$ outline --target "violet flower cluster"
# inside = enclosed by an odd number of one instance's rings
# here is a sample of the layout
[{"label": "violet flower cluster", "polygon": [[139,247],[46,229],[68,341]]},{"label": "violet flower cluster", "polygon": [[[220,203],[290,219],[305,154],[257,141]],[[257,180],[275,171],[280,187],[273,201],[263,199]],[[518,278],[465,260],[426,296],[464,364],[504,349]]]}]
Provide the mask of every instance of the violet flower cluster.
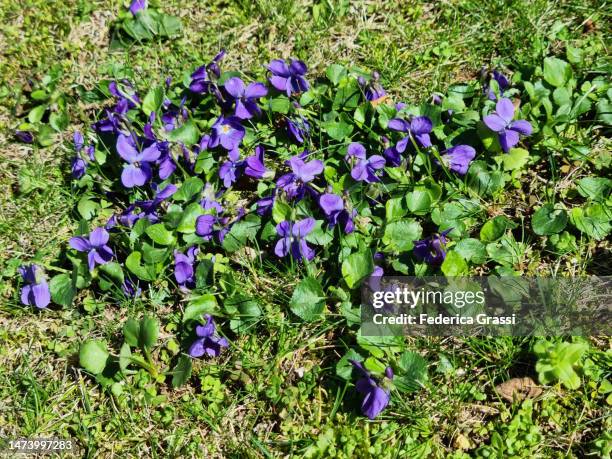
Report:
[{"label": "violet flower cluster", "polygon": [[[395,265],[382,254],[386,250],[361,235],[378,235],[378,226],[388,224],[384,200],[391,190],[400,196],[415,185],[414,166],[434,165],[431,180],[442,181],[450,172],[459,183],[480,151],[443,133],[453,115],[449,110],[441,117],[400,102],[392,104],[375,71],[369,80],[360,77],[351,83],[370,113],[390,113],[371,128],[337,133],[346,113],[334,105],[334,112],[319,118],[307,101],[320,96],[307,79],[308,69],[303,61],[274,59],[268,64],[265,82],[250,81],[220,71],[225,52],[221,51],[209,62],[194,70],[181,89],[172,88],[168,78],[157,108],[139,116],[149,98],[140,96],[130,82],[123,80],[108,84],[114,102],[91,128],[98,137],[86,146],[84,134],[74,133],[73,178],[89,177],[104,183],[102,196],[113,204],[95,216],[96,225],[89,234],[71,238],[68,245],[76,251],[70,258],[86,261],[92,279],[116,265],[132,271],[116,284],[131,299],[142,294],[137,277],[146,285],[152,278],[140,275],[127,258],[137,250],[143,255],[142,263],[157,267],[163,263],[146,259],[165,256],[171,266],[166,278],[182,296],[201,293],[200,266],[207,256],[240,241],[254,256],[310,270],[315,264],[309,264],[333,251],[340,266],[357,246],[373,253],[374,271],[364,276],[372,284]],[[500,96],[494,110],[481,121],[496,134],[505,153],[533,131],[527,120],[516,120],[513,101]],[[388,366],[383,377],[372,376],[358,361],[350,361],[359,375],[355,389],[363,396],[361,412],[372,420],[389,405],[393,370]],[[211,314],[195,330],[196,336],[187,353],[192,357],[217,357],[230,342],[218,332]],[[19,269],[24,281],[20,301],[44,309],[51,301],[49,287],[41,268],[35,265]],[[413,258],[436,268],[444,262],[451,229],[414,241]],[[135,17],[147,8],[147,0],[133,0],[129,9]],[[502,74],[492,74],[503,92],[510,85]],[[437,94],[431,100],[440,115],[444,100]],[[491,92],[480,95],[488,107],[493,105]],[[332,248],[319,249],[324,238],[333,240]],[[15,133],[25,142],[32,142],[31,133]],[[272,109],[274,99],[283,101],[283,110]],[[149,229],[161,230],[160,240],[148,234]],[[259,226],[253,232],[248,226],[255,220]],[[153,240],[138,245],[140,236]],[[321,141],[327,135],[333,142]],[[98,160],[106,154],[105,164]]]},{"label": "violet flower cluster", "polygon": [[[245,83],[240,77],[230,77],[220,84],[221,75],[220,63],[226,54],[222,50],[207,64],[200,66],[192,73],[189,89],[192,94],[202,97],[211,95],[221,108],[222,113],[193,149],[179,142],[185,169],[192,170],[199,154],[226,154],[217,171],[222,187],[218,192],[211,183],[207,183],[201,204],[205,213],[196,219],[195,232],[204,242],[215,240],[222,242],[232,226],[248,212],[243,209],[225,209],[218,198],[244,178],[256,181],[274,181],[268,195],[260,198],[256,204],[256,213],[263,216],[269,214],[278,198],[296,203],[308,197],[318,203],[322,216],[331,230],[338,225],[346,235],[353,232],[358,211],[352,203],[350,193],[343,196],[325,190],[327,184],[322,176],[326,164],[320,159],[314,159],[307,149],[285,161],[288,171],[276,178],[276,171],[266,165],[264,145],[257,145],[252,155],[240,158],[247,131],[246,122],[262,116],[261,99],[268,97],[272,88],[293,98],[309,90],[310,85],[306,78],[307,66],[300,60],[273,60],[268,66],[270,88],[259,82]],[[105,227],[95,229],[88,238],[78,237],[71,239],[70,244],[75,250],[86,253],[90,270],[111,260],[114,254],[107,244],[109,237],[107,231],[120,226],[131,227],[144,217],[154,224],[160,221],[159,209],[178,189],[172,182],[159,189],[156,180],[168,180],[176,171],[181,159],[172,153],[171,144],[156,131],[157,118],[165,132],[173,132],[189,120],[190,112],[187,95],[176,104],[165,98],[160,115],[152,111],[141,135],[136,134],[126,113],[140,105],[142,100],[130,82],[123,80],[110,83],[109,90],[116,100],[116,105],[106,110],[106,116],[93,125],[94,131],[115,136],[115,152],[124,161],[121,176],[121,184],[127,188],[145,187],[148,183],[155,192],[153,199],[136,200],[118,215],[113,215]],[[393,145],[385,135],[381,138],[383,154],[369,153],[361,142],[350,142],[345,158],[350,168],[350,176],[356,183],[375,184],[384,178],[385,167],[398,167],[417,148],[432,149],[433,122],[426,116],[401,116],[406,104],[396,103],[399,115],[388,122],[388,129],[402,134]],[[315,220],[311,217],[277,223],[276,230],[279,237],[274,250],[278,257],[290,256],[298,261],[314,259],[315,252],[304,239],[313,229]],[[532,127],[524,120],[513,121],[514,109],[509,99],[499,99],[495,112],[485,117],[484,123],[498,134],[503,150],[507,151],[518,142],[519,134],[529,135]],[[439,163],[459,175],[465,175],[477,153],[470,145],[454,145],[442,151]],[[439,265],[444,258],[445,233],[417,241],[414,252],[416,257],[432,265]],[[184,253],[175,251],[175,277],[181,288],[188,289],[193,285],[193,266],[196,250],[194,246]],[[292,103],[298,115],[285,120],[289,139],[301,145],[310,137],[311,123],[300,114],[301,107],[295,99]],[[74,178],[81,178],[87,171],[88,162],[95,162],[94,148],[91,144],[83,157],[84,137],[78,131],[74,136],[75,157],[72,167]],[[385,98],[387,93],[380,83],[380,76],[375,71],[369,80],[357,78],[365,99],[371,103]],[[502,74],[494,72],[493,77],[502,90],[510,84]],[[132,2],[131,9],[133,14],[147,7],[145,0]],[[166,88],[170,88],[171,80],[166,79]]]}]

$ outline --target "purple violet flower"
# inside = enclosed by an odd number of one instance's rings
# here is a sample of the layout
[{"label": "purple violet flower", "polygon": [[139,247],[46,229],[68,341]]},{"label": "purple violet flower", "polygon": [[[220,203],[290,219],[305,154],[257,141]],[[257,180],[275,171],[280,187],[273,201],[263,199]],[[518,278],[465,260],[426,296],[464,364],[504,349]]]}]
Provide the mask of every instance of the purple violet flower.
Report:
[{"label": "purple violet flower", "polygon": [[220,355],[222,348],[225,348],[229,346],[227,339],[223,337],[219,337],[216,332],[216,327],[213,319],[211,315],[205,314],[206,324],[196,326],[196,334],[198,337],[190,347],[189,350],[189,355],[194,358],[196,358],[206,355],[213,357]]},{"label": "purple violet flower", "polygon": [[79,179],[84,176],[87,169],[87,163],[83,159],[76,155],[71,161],[71,173],[74,179]]},{"label": "purple violet flower", "polygon": [[225,187],[228,188],[234,183],[241,174],[244,163],[243,161],[239,161],[239,153],[237,149],[229,151],[229,160],[225,162],[220,166],[219,171],[219,176],[223,181]]},{"label": "purple violet flower", "polygon": [[89,145],[85,150],[90,161],[95,161],[95,149],[94,145]]},{"label": "purple violet flower", "polygon": [[[503,97],[505,91],[510,85],[508,78],[500,72],[494,69],[491,79],[492,80],[496,81],[498,88],[499,88],[500,96]],[[489,82],[484,88],[484,92],[489,100],[497,100],[497,96],[494,91],[491,87]]]},{"label": "purple violet flower", "polygon": [[431,147],[432,145],[429,133],[432,131],[433,127],[431,120],[425,116],[416,116],[409,121],[399,118],[395,118],[389,121],[388,126],[390,129],[408,134],[396,144],[395,148],[399,154],[404,152],[408,146],[411,137],[414,137],[421,147],[426,148]]},{"label": "purple violet flower", "polygon": [[215,233],[214,227],[219,223],[219,218],[214,215],[207,214],[199,216],[196,220],[195,232],[198,236],[202,237],[205,241],[211,240]]},{"label": "purple violet flower", "polygon": [[261,109],[257,104],[257,100],[267,95],[267,88],[261,83],[257,82],[251,83],[245,87],[244,83],[239,77],[232,77],[225,82],[224,86],[225,90],[231,97],[235,103],[235,116],[241,119],[249,119],[255,116],[261,116]]},{"label": "purple violet flower", "polygon": [[240,207],[236,216],[232,219],[230,216],[220,217],[216,215],[209,214],[201,215],[196,219],[195,230],[196,234],[206,241],[210,241],[215,235],[221,244],[226,234],[230,232],[231,227],[243,217],[246,213],[244,209]]},{"label": "purple violet flower", "polygon": [[121,175],[121,180],[123,185],[128,188],[144,185],[151,178],[152,174],[150,163],[159,160],[161,153],[156,143],[153,143],[140,151],[133,136],[129,135],[120,134],[117,141],[116,148],[119,155],[128,163],[124,168]]},{"label": "purple violet flower", "polygon": [[310,125],[307,120],[302,117],[301,116],[299,120],[295,119],[296,120],[287,119],[287,130],[289,137],[293,139],[297,143],[301,145],[309,135],[310,131]]},{"label": "purple violet flower", "polygon": [[175,171],[177,167],[176,163],[170,151],[169,143],[165,141],[163,142],[158,142],[157,146],[160,151],[160,156],[156,162],[158,166],[158,175],[161,180],[165,180],[172,175]]},{"label": "purple violet flower", "polygon": [[133,86],[129,81],[124,79],[120,82],[121,86],[115,81],[110,82],[108,86],[109,92],[114,96],[119,99],[114,111],[119,114],[123,115],[130,109],[134,108],[141,103],[139,96]]},{"label": "purple violet flower", "polygon": [[382,136],[381,138],[384,150],[383,151],[383,156],[386,160],[390,166],[395,167],[400,166],[402,159],[401,154],[397,150],[394,145],[390,145],[390,141],[386,136]]},{"label": "purple violet flower", "polygon": [[[162,190],[158,190],[152,200],[136,201],[135,204],[130,205],[119,217],[119,222],[123,225],[129,227],[133,226],[134,223],[142,218],[147,218],[151,223],[155,223],[159,222],[159,215],[156,213],[161,203],[170,197],[177,191],[177,187],[173,184],[169,184]],[[134,211],[137,207],[141,209],[141,213],[134,213]]]},{"label": "purple violet flower", "polygon": [[34,139],[33,133],[29,131],[17,130],[16,130],[14,134],[16,138],[17,139],[22,142],[30,144],[33,143]]},{"label": "purple violet flower", "polygon": [[289,66],[283,59],[277,59],[270,62],[268,69],[272,74],[269,80],[273,87],[282,92],[286,92],[287,96],[297,93],[303,92],[309,90],[309,84],[304,76],[307,72],[307,68],[304,62],[299,60],[291,59]]},{"label": "purple violet flower", "polygon": [[122,284],[122,290],[124,294],[128,297],[132,298],[136,298],[140,296],[142,292],[142,289],[137,285],[139,284],[135,284],[129,278],[125,278],[124,282]]},{"label": "purple violet flower", "polygon": [[184,162],[188,170],[193,173],[194,172],[195,162],[199,154],[198,149],[200,148],[196,145],[191,149],[186,146],[182,143],[180,143],[180,146],[183,157]]},{"label": "purple violet flower", "polygon": [[[165,113],[162,114],[161,119],[164,126],[164,130],[168,132],[178,128],[188,119],[188,112],[184,105],[186,101],[186,96],[182,98],[182,99],[178,107],[174,105],[167,107]],[[148,126],[150,131],[150,124],[153,120],[145,126]],[[154,111],[150,115],[154,117]]]},{"label": "purple violet flower", "polygon": [[147,7],[147,0],[133,0],[130,5],[129,10],[134,16],[140,11],[145,10]]},{"label": "purple violet flower", "polygon": [[241,220],[246,214],[245,208],[239,208],[235,217],[226,216],[221,218],[217,218],[217,223],[221,226],[219,230],[215,231],[214,230],[220,243],[223,243],[225,237],[229,232],[234,224]]},{"label": "purple violet flower", "polygon": [[177,187],[172,184],[167,184],[163,189],[159,190],[156,185],[152,185],[152,188],[156,189],[156,193],[154,199],[151,201],[137,201],[140,206],[144,209],[148,207],[157,208],[159,204],[173,195],[177,191]]},{"label": "purple violet flower", "polygon": [[221,50],[213,59],[210,63],[199,67],[191,74],[191,80],[189,88],[193,93],[204,94],[208,93],[213,94],[219,99],[221,99],[220,93],[216,85],[208,74],[212,74],[217,79],[220,77],[221,73],[219,66],[219,62],[225,57],[225,50]]},{"label": "purple violet flower", "polygon": [[[356,383],[356,388],[358,392],[364,396],[361,406],[362,414],[373,420],[386,408],[390,400],[390,390],[386,387],[381,387],[381,383],[366,370],[362,363],[351,359],[350,361],[354,368],[357,369],[361,377]],[[385,380],[390,381],[394,378],[393,370],[388,366],[385,371]]]},{"label": "purple violet flower", "polygon": [[498,134],[498,138],[503,151],[507,153],[512,148],[519,142],[520,135],[529,136],[532,132],[532,126],[528,121],[524,120],[513,121],[515,110],[514,106],[511,100],[507,98],[501,98],[496,105],[496,110],[494,113],[484,117],[483,122],[487,127]]},{"label": "purple violet flower", "polygon": [[365,97],[367,101],[374,103],[380,102],[387,94],[385,90],[379,82],[380,76],[378,72],[372,72],[370,81],[366,81],[363,77],[358,77],[358,83],[361,87],[364,92]]},{"label": "purple violet flower", "polygon": [[87,167],[87,163],[81,158],[80,153],[84,146],[84,137],[79,131],[75,131],[73,138],[74,148],[76,153],[75,157],[71,160],[71,172],[74,179],[80,179],[85,174]]},{"label": "purple violet flower", "polygon": [[223,195],[223,192],[216,193],[214,188],[212,184],[206,183],[203,190],[203,198],[200,203],[202,207],[206,210],[214,209],[216,213],[223,213],[223,206],[216,200]]},{"label": "purple violet flower", "polygon": [[305,239],[305,237],[314,229],[315,219],[310,217],[293,223],[288,221],[284,221],[276,225],[277,234],[282,237],[277,243],[275,247],[275,254],[279,257],[284,257],[290,254],[297,262],[305,258],[309,261],[313,259],[315,255],[314,250],[309,247]]},{"label": "purple violet flower", "polygon": [[352,157],[357,159],[357,163],[353,165],[351,173],[352,178],[357,181],[364,181],[367,183],[371,183],[379,181],[379,179],[376,175],[376,171],[384,168],[386,162],[385,158],[379,155],[373,155],[366,159],[366,150],[364,146],[357,142],[353,142],[348,147],[347,154],[345,159],[350,162]]},{"label": "purple violet flower", "polygon": [[193,246],[188,249],[185,255],[177,250],[174,251],[174,275],[177,282],[181,289],[190,289],[195,287],[194,268],[195,258],[199,251],[198,246]]},{"label": "purple violet flower", "polygon": [[136,212],[137,204],[130,204],[120,215],[111,217],[104,229],[110,229],[115,227],[119,223],[124,226],[131,228],[139,219],[143,217],[142,213]]},{"label": "purple violet flower", "polygon": [[[156,118],[156,112],[152,111],[149,116],[149,118],[148,122],[144,124],[143,129],[143,135],[145,139],[154,141],[158,139],[157,138],[153,130],[153,124]],[[163,115],[162,117],[162,123],[163,121]]]},{"label": "purple violet flower", "polygon": [[428,264],[434,266],[441,265],[445,258],[446,254],[445,248],[448,241],[446,237],[449,232],[452,231],[452,227],[438,234],[436,234],[426,238],[414,242],[414,247],[413,252],[416,258],[420,261],[424,261]]},{"label": "purple violet flower", "polygon": [[448,149],[441,157],[442,162],[451,170],[461,175],[465,175],[468,171],[469,165],[476,155],[476,151],[473,147],[466,145],[458,145]]},{"label": "purple violet flower", "polygon": [[92,129],[99,133],[111,132],[115,132],[119,131],[120,127],[120,121],[121,115],[111,110],[106,109],[106,117],[102,118],[96,122],[92,124]]},{"label": "purple violet flower", "polygon": [[348,234],[354,231],[354,227],[353,219],[357,213],[357,211],[353,209],[350,213],[345,207],[344,200],[338,195],[331,193],[325,193],[320,196],[319,201],[320,206],[327,218],[330,228],[333,228],[337,224],[341,224],[345,233]]},{"label": "purple violet flower", "polygon": [[225,49],[221,49],[213,58],[211,62],[207,64],[206,68],[207,68],[208,72],[215,76],[218,79],[221,75],[221,71],[219,65],[220,61],[225,57],[226,53]]},{"label": "purple violet flower", "polygon": [[246,175],[258,179],[264,178],[269,179],[274,177],[274,171],[266,168],[264,162],[264,153],[265,151],[263,145],[258,145],[255,149],[255,154],[246,158],[245,161],[246,166],[244,171]]},{"label": "purple violet flower", "polygon": [[34,264],[27,266],[20,266],[19,271],[25,284],[21,290],[21,302],[25,305],[32,305],[40,309],[46,308],[49,304],[51,299],[49,287],[46,280],[42,268]]},{"label": "purple violet flower", "polygon": [[74,237],[70,239],[69,244],[72,248],[80,252],[86,252],[87,254],[89,270],[92,272],[97,264],[105,264],[113,258],[113,254],[112,250],[107,244],[109,238],[109,234],[104,228],[98,227],[91,232],[88,238],[81,236]]},{"label": "purple violet flower", "polygon": [[271,212],[273,208],[276,197],[276,191],[272,196],[262,198],[256,202],[256,213],[261,216],[265,215]]},{"label": "purple violet flower", "polygon": [[431,103],[435,105],[441,105],[442,103],[442,95],[435,93],[431,95]]},{"label": "purple violet flower", "polygon": [[75,131],[73,135],[73,142],[74,148],[76,152],[80,152],[83,149],[84,145],[84,138],[81,132],[79,131]]},{"label": "purple violet flower", "polygon": [[234,116],[226,117],[220,116],[213,125],[208,147],[211,148],[217,147],[220,143],[223,148],[230,151],[237,150],[245,135],[245,128],[242,126],[240,118]]},{"label": "purple violet flower", "polygon": [[198,155],[203,152],[208,150],[210,142],[210,135],[206,134],[201,137],[201,138],[198,144],[195,146],[197,155]]},{"label": "purple violet flower", "polygon": [[285,174],[277,180],[277,186],[283,189],[291,199],[295,198],[299,200],[303,198],[306,191],[311,192],[311,188],[306,185],[310,181],[314,180],[315,176],[323,172],[324,166],[322,161],[318,160],[312,160],[306,163],[302,158],[304,154],[290,158],[286,163],[292,168],[292,173]]},{"label": "purple violet flower", "polygon": [[[384,269],[376,264],[373,270],[369,277],[368,277],[366,282],[368,286],[371,290],[380,290],[381,279],[384,275]],[[377,261],[375,256],[373,261]]]},{"label": "purple violet flower", "polygon": [[216,85],[209,79],[208,73],[205,66],[199,66],[191,75],[191,80],[189,88],[192,92],[200,94],[208,93],[212,93]]}]

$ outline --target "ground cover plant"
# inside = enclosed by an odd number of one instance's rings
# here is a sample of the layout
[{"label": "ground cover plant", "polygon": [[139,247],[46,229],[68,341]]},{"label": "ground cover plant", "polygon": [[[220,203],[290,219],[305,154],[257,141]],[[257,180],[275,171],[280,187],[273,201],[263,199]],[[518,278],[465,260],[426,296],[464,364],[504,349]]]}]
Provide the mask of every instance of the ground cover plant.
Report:
[{"label": "ground cover plant", "polygon": [[[206,20],[232,39],[214,40],[183,12],[199,10],[195,5],[167,6],[137,1],[113,10],[104,32],[110,50],[83,50],[101,60],[93,77],[85,75],[88,63],[69,68],[71,55],[86,38],[69,38],[61,65],[52,65],[44,55],[23,55],[22,66],[38,60],[44,77],[18,85],[16,64],[3,60],[5,112],[7,189],[1,225],[6,252],[2,254],[2,435],[77,437],[84,456],[123,456],[492,457],[610,456],[610,338],[372,338],[359,335],[359,285],[373,275],[609,275],[611,98],[604,12],[596,3],[481,5],[465,2],[444,6],[392,4],[391,31],[381,32],[366,21],[357,38],[359,53],[335,57],[327,29],[353,28],[360,18],[381,19],[371,6],[346,2],[229,4],[207,6]],[[78,3],[74,15],[93,22],[109,11],[104,4]],[[252,19],[264,18],[253,43],[234,33]],[[271,32],[297,41],[287,49],[268,48],[263,36]],[[411,37],[420,52],[406,52],[401,45],[410,33],[398,26],[422,20]],[[431,72],[418,84],[405,74],[408,67]],[[59,35],[52,31],[27,38],[34,44]],[[473,47],[461,43],[459,31],[471,30]],[[424,29],[438,21],[445,25],[428,38]],[[540,22],[535,36],[524,28],[537,18]],[[513,23],[500,30],[494,13]],[[13,20],[17,13],[5,4],[3,13]],[[525,24],[514,12],[525,6]],[[193,41],[209,41],[194,53]],[[23,30],[18,22],[5,35]],[[312,28],[297,30],[305,19]]]}]

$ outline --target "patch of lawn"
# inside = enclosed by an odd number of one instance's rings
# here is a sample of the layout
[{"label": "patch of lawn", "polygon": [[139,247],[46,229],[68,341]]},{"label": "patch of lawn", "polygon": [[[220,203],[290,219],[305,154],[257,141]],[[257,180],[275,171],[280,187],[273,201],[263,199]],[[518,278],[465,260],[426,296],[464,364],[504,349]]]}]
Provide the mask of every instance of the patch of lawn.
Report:
[{"label": "patch of lawn", "polygon": [[[610,337],[591,338],[588,357],[595,365],[584,363],[584,383],[575,391],[551,382],[535,400],[507,402],[495,387],[515,376],[538,378],[532,338],[406,338],[406,349],[425,358],[429,379],[420,390],[407,394],[393,390],[393,404],[373,423],[361,416],[355,386],[336,375],[336,364],[355,343],[345,319],[336,309],[322,321],[305,324],[289,312],[288,305],[303,273],[298,268],[288,273],[273,262],[245,261],[235,282],[243,294],[256,298],[263,312],[249,326],[254,331],[241,334],[216,361],[194,360],[191,383],[176,390],[156,382],[148,371],[137,369],[129,384],[121,382],[105,390],[78,365],[79,343],[94,338],[108,342],[112,353],[118,353],[122,342],[121,327],[127,318],[153,313],[163,317],[156,364],[169,364],[180,350],[175,334],[185,305],[166,293],[170,280],[164,279],[139,300],[100,298],[88,290],[79,291],[71,307],[35,313],[19,304],[16,289],[17,266],[33,260],[57,274],[52,265],[77,226],[79,193],[70,180],[71,132],[78,127],[84,132],[103,107],[92,95],[100,81],[128,77],[143,93],[169,76],[178,82],[224,47],[228,51],[224,66],[261,79],[269,60],[294,56],[307,61],[311,75],[321,75],[332,62],[379,71],[382,83],[395,100],[423,101],[453,83],[477,79],[483,66],[522,72],[551,55],[564,55],[569,47],[583,51],[582,69],[609,76],[609,14],[604,1],[453,1],[449,2],[363,1],[194,1],[162,3],[160,9],[181,19],[184,29],[178,38],[136,44],[126,49],[108,51],[113,37],[111,27],[121,11],[118,2],[85,0],[58,2],[0,0],[0,91],[0,433],[0,438],[15,436],[76,437],[86,457],[456,457],[549,457],[611,454],[609,392],[603,381],[609,379]],[[609,168],[610,139],[580,128],[563,134],[595,161],[561,160],[554,144],[536,150],[549,164],[515,179],[515,187],[482,203],[489,217],[505,214],[517,220],[542,198],[561,193],[577,180]],[[528,248],[519,254],[523,273],[604,274],[610,258],[609,241],[577,240],[571,251],[560,242],[553,249],[527,237],[517,240]],[[13,131],[37,103],[31,93],[41,88],[48,92],[51,113],[65,102],[71,128],[53,134],[47,147],[14,143]]]}]

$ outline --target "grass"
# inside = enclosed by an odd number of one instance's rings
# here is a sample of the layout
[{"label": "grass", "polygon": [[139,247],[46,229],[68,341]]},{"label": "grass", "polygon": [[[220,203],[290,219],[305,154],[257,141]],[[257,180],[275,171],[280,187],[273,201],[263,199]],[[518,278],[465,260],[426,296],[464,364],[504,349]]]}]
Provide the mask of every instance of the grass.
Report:
[{"label": "grass", "polygon": [[[68,132],[62,133],[47,149],[12,143],[12,131],[31,106],[27,94],[45,75],[52,74],[59,92],[70,94],[71,129],[88,124],[98,108],[76,98],[80,88],[90,89],[101,80],[130,74],[141,89],[170,76],[178,78],[225,47],[229,66],[257,76],[264,74],[261,64],[275,57],[297,56],[307,61],[313,73],[321,73],[330,62],[352,63],[381,73],[383,85],[398,99],[422,99],[452,82],[473,79],[483,65],[521,68],[571,43],[591,47],[594,69],[608,58],[606,1],[456,1],[427,3],[392,0],[377,2],[343,0],[314,2],[257,0],[163,3],[163,11],[182,17],[185,32],[177,39],[109,53],[109,26],[119,11],[119,2],[76,0],[61,2],[0,0],[0,50],[0,343],[0,437],[16,436],[77,437],[83,457],[268,457],[280,456],[339,457],[463,457],[461,452],[491,442],[494,434],[524,445],[525,457],[584,457],[610,425],[609,406],[586,384],[574,392],[547,386],[532,413],[528,405],[501,401],[494,386],[514,376],[534,375],[529,340],[505,338],[407,338],[409,348],[420,353],[430,364],[431,385],[409,398],[399,398],[378,422],[367,422],[357,413],[358,399],[349,386],[334,377],[336,363],[346,350],[340,318],[331,315],[324,323],[306,326],[292,321],[279,306],[286,303],[297,278],[280,280],[259,270],[241,280],[244,289],[256,296],[266,310],[260,326],[270,333],[244,335],[214,365],[197,361],[192,384],[175,391],[155,383],[145,373],[111,397],[78,368],[75,358],[80,341],[92,335],[116,342],[120,324],[129,315],[152,309],[173,314],[161,288],[150,303],[138,302],[126,309],[114,304],[100,304],[87,292],[80,295],[74,307],[37,314],[14,303],[13,279],[18,265],[33,258],[51,264],[72,233],[75,202],[68,175]],[[595,251],[608,253],[606,247],[583,246],[579,260],[564,260],[561,271],[582,273]],[[168,346],[174,330],[162,329],[162,341]],[[611,347],[608,338],[593,342],[600,350]],[[528,434],[534,428],[542,435],[535,441]],[[171,351],[164,350],[160,359],[170,359]]]}]

